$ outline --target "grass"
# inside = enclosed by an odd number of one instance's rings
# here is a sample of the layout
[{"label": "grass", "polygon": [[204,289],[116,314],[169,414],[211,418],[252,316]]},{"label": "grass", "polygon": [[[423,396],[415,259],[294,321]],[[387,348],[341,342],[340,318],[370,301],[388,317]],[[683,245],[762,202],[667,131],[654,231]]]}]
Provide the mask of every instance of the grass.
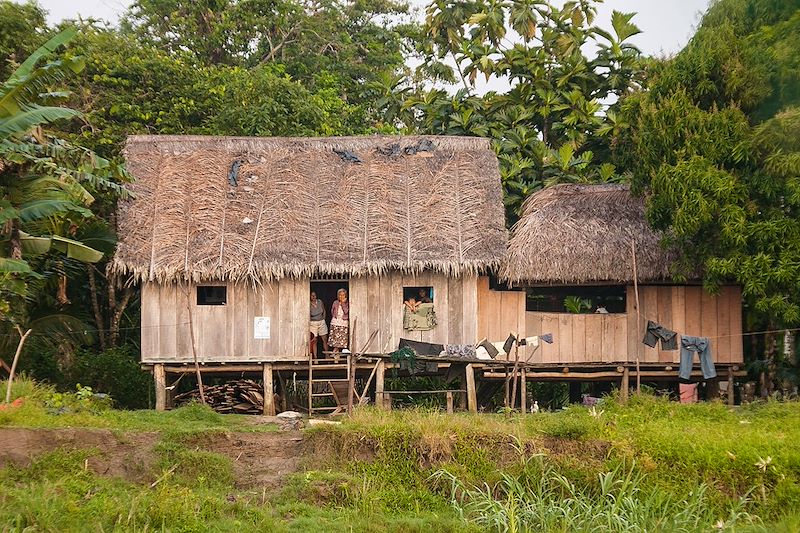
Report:
[{"label": "grass", "polygon": [[[198,404],[191,404],[166,412],[158,412],[151,410],[119,410],[109,409],[102,403],[82,402],[71,396],[58,393],[51,387],[24,378],[13,381],[12,399],[23,398],[23,403],[19,407],[0,411],[0,427],[49,428],[74,427],[108,429],[122,431],[149,431],[176,434],[189,434],[211,431],[238,431],[245,432],[274,431],[278,428],[272,424],[252,424],[253,418],[245,415],[220,415]],[[57,396],[57,408],[47,405]],[[6,381],[0,381],[0,390],[5,391]]]},{"label": "grass", "polygon": [[97,410],[86,404],[57,415],[46,406],[49,390],[23,380],[14,392],[27,398],[21,407],[0,411],[0,425],[18,427],[81,427],[162,433],[155,450],[155,486],[95,475],[84,462],[99,450],[60,450],[38,457],[27,467],[8,466],[0,470],[0,530],[117,531],[459,531],[708,531],[800,531],[800,403],[761,403],[733,409],[721,404],[682,405],[649,396],[634,397],[625,407],[608,398],[592,412],[577,406],[558,413],[454,415],[423,409],[390,412],[371,408],[360,409],[338,426],[318,426],[305,431],[307,447],[303,470],[288,477],[282,488],[236,487],[232,459],[201,449],[203,440],[184,437],[207,432],[254,431],[246,417],[222,416],[195,404],[169,412]]}]

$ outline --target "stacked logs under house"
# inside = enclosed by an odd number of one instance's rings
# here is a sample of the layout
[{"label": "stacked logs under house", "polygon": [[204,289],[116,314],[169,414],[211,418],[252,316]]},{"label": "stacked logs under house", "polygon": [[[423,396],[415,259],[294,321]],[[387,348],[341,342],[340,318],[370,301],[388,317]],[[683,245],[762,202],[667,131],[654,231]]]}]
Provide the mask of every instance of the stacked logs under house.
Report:
[{"label": "stacked logs under house", "polygon": [[[258,383],[247,378],[228,382],[221,385],[204,386],[204,393],[207,404],[215,411],[221,413],[252,414],[263,414],[264,397],[262,393],[263,387]],[[174,399],[177,405],[193,402],[201,402],[198,388],[188,392],[176,395]]]}]

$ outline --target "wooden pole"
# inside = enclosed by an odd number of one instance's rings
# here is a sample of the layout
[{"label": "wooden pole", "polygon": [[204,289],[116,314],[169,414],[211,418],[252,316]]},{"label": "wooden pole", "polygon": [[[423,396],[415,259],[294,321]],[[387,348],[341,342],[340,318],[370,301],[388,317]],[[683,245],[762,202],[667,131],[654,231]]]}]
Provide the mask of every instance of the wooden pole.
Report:
[{"label": "wooden pole", "polygon": [[187,283],[187,288],[186,292],[187,298],[187,305],[189,324],[189,329],[191,340],[191,345],[196,376],[201,402],[203,405],[207,405],[205,397],[202,376],[197,356],[196,345],[193,324],[193,316],[191,302],[191,297],[190,284]]},{"label": "wooden pole", "polygon": [[527,398],[527,385],[526,380],[527,376],[525,366],[521,370],[521,374],[520,378],[521,384],[520,396],[521,400],[521,412],[526,414],[528,405]]},{"label": "wooden pole", "polygon": [[382,358],[378,363],[376,372],[375,376],[376,384],[375,401],[377,406],[381,408],[385,408],[384,399],[385,368],[385,362]]},{"label": "wooden pole", "polygon": [[620,394],[620,398],[623,403],[627,403],[629,396],[629,389],[630,385],[629,380],[629,369],[626,365],[624,368],[621,380]]},{"label": "wooden pole", "polygon": [[273,372],[272,364],[268,363],[263,363],[263,378],[264,392],[263,415],[268,416],[275,416],[276,412],[274,401]]},{"label": "wooden pole", "polygon": [[355,390],[355,377],[357,360],[366,352],[373,340],[379,332],[379,330],[374,330],[370,335],[362,348],[359,352],[350,354],[347,359],[348,371],[348,391],[347,412],[351,414],[353,406],[353,396],[358,394]]},{"label": "wooden pole", "polygon": [[[637,313],[637,324],[636,329],[637,339],[641,339],[640,327],[641,329],[640,301],[638,287],[638,275],[636,258],[635,241],[631,238],[632,264],[636,311]],[[637,351],[637,355],[635,359],[636,363],[637,376],[636,377],[636,391],[638,395],[641,389],[640,366],[640,361],[638,355],[638,349]]]},{"label": "wooden pole", "polygon": [[465,376],[467,395],[468,410],[473,413],[477,412],[477,399],[474,369],[472,363],[466,365],[465,372]]},{"label": "wooden pole", "polygon": [[513,383],[512,387],[511,402],[510,402],[512,409],[516,407],[516,402],[518,382],[519,356],[519,344],[515,339],[515,361],[512,373],[512,377]]},{"label": "wooden pole", "polygon": [[727,401],[729,406],[734,406],[734,371],[732,366],[729,366],[727,371],[728,375]]},{"label": "wooden pole", "polygon": [[12,384],[18,361],[22,351],[25,341],[32,331],[32,328],[23,333],[22,328],[18,325],[15,326],[20,336],[20,340],[17,347],[12,363],[7,383],[7,387],[5,399],[5,403],[8,404],[11,400],[12,388]]},{"label": "wooden pole", "polygon": [[348,387],[347,410],[348,414],[352,413],[353,407],[353,398],[355,390],[355,363],[356,357],[352,354],[347,355],[348,377]]},{"label": "wooden pole", "polygon": [[447,393],[446,391],[446,405],[447,413],[449,414],[453,414],[454,410],[454,398],[453,393],[452,391],[448,391]]},{"label": "wooden pole", "polygon": [[373,379],[376,374],[378,366],[382,361],[380,358],[376,363],[371,372],[365,384],[363,391],[361,395],[362,400],[366,395],[368,391]]},{"label": "wooden pole", "polygon": [[155,389],[155,409],[158,411],[166,411],[166,398],[167,394],[166,387],[166,374],[164,364],[155,364],[153,370]]}]

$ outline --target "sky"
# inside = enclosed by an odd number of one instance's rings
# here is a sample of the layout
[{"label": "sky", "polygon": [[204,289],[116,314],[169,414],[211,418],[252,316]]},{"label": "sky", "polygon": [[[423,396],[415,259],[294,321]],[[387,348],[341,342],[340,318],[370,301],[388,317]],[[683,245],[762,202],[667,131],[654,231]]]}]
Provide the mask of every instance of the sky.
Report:
[{"label": "sky", "polygon": [[[638,46],[645,54],[652,55],[672,54],[681,49],[692,35],[702,13],[707,7],[709,0],[606,0],[599,8],[598,21],[601,27],[610,27],[610,17],[613,10],[625,12],[638,12],[632,21],[644,32],[631,39],[632,43]],[[39,0],[40,4],[49,12],[49,22],[54,23],[67,18],[75,18],[79,15],[85,18],[101,18],[113,23],[117,20],[131,2],[127,0]],[[412,0],[412,4],[423,8],[427,0]]]}]

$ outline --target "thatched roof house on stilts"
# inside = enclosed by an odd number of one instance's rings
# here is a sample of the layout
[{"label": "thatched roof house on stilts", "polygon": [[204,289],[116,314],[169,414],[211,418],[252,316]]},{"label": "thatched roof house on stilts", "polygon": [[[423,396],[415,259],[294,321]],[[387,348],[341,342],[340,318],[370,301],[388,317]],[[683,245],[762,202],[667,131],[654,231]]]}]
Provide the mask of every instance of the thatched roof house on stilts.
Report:
[{"label": "thatched roof house on stilts", "polygon": [[[505,384],[507,405],[528,407],[526,380],[568,381],[577,400],[581,383],[618,384],[624,393],[636,382],[677,383],[682,353],[662,343],[653,348],[642,344],[649,320],[677,334],[708,338],[715,368],[730,384],[742,371],[740,288],[728,285],[712,297],[696,283],[675,284],[668,271],[675,255],[663,249],[645,220],[643,201],[619,185],[560,185],[536,193],[526,201],[523,215],[508,241],[497,160],[486,139],[457,137],[229,138],[216,137],[138,136],[129,138],[125,151],[135,196],[119,205],[119,244],[111,267],[141,285],[141,362],[154,370],[157,409],[171,405],[170,387],[183,375],[257,375],[264,381],[261,393],[248,389],[247,396],[265,414],[300,405],[313,414],[326,399],[332,411],[368,397],[383,405],[392,394],[383,387],[386,368],[399,366],[387,356],[405,339],[432,345],[473,345],[481,339],[504,340],[512,333],[519,339],[552,334],[555,342],[521,346],[493,360],[431,358],[421,361],[431,375],[460,374],[460,390],[447,392],[448,408],[452,408],[454,395],[473,411]],[[323,331],[330,327],[333,340],[366,356],[321,359]],[[289,382],[307,379],[306,399],[287,401]],[[685,368],[689,379],[698,379],[708,368]],[[348,303],[332,307],[342,288],[348,292]],[[252,405],[234,400],[228,410],[250,410]],[[324,310],[323,322],[310,322],[311,314]],[[311,309],[311,291],[325,304]]]},{"label": "thatched roof house on stilts", "polygon": [[[556,367],[564,379],[618,381],[625,395],[630,380],[675,384],[679,379],[680,350],[664,350],[661,343],[652,348],[642,343],[649,320],[681,335],[705,337],[710,340],[712,358],[720,377],[730,383],[743,371],[741,291],[737,286],[724,286],[717,295],[709,295],[698,282],[674,283],[669,269],[676,256],[661,247],[661,236],[652,231],[646,220],[643,200],[633,196],[625,185],[568,185],[552,187],[536,193],[526,201],[522,217],[512,230],[507,259],[500,271],[500,278],[515,287],[526,289],[525,331],[528,336],[551,331],[558,340],[551,345],[544,344],[533,359],[542,365]],[[702,373],[696,364],[691,374],[691,380],[702,379]],[[733,401],[733,389],[729,386],[729,401]]]},{"label": "thatched roof house on stilts", "polygon": [[[193,374],[260,372],[265,382],[264,412],[273,414],[273,376],[278,389],[291,374],[313,371],[309,366],[309,293],[314,290],[324,303],[328,321],[339,289],[349,291],[349,349],[359,350],[369,341],[367,352],[387,353],[397,349],[400,336],[430,343],[474,343],[478,335],[478,276],[499,266],[506,252],[507,241],[497,160],[486,139],[452,137],[236,138],[169,136],[130,136],[125,151],[135,197],[119,205],[119,242],[112,268],[141,284],[142,364],[153,366],[159,410],[169,405],[167,386],[176,375]],[[405,329],[403,308],[411,292],[435,310],[436,323],[429,327]],[[371,397],[382,399],[384,360],[359,362],[372,384]],[[346,364],[324,370],[330,382],[334,371]]]}]

